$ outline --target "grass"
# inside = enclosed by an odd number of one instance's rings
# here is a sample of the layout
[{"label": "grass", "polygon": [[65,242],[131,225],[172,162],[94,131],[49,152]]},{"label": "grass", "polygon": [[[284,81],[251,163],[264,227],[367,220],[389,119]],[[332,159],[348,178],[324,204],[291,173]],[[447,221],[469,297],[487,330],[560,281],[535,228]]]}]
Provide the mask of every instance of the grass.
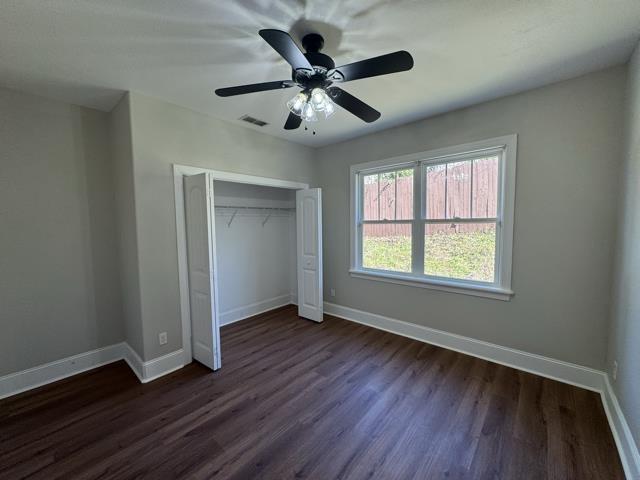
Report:
[{"label": "grass", "polygon": [[[492,282],[494,278],[495,231],[478,231],[454,234],[448,233],[436,233],[425,236],[425,274],[435,276]],[[363,247],[363,267],[403,272],[411,272],[411,242],[410,237],[394,236],[392,237],[365,237]]]}]

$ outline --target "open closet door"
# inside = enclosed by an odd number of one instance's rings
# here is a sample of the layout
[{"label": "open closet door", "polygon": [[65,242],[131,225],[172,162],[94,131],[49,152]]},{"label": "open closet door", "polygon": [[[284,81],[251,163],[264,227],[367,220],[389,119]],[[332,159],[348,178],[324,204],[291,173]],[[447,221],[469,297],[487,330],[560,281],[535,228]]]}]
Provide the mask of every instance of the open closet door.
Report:
[{"label": "open closet door", "polygon": [[323,321],[323,289],[322,258],[322,221],[321,188],[298,190],[296,194],[297,226],[297,270],[298,292],[298,315],[319,322]]},{"label": "open closet door", "polygon": [[192,355],[194,359],[216,371],[221,366],[216,287],[214,274],[215,254],[215,227],[212,202],[213,196],[213,183],[209,173],[197,174],[184,178],[186,231],[187,237],[188,259],[189,293],[190,302]]}]

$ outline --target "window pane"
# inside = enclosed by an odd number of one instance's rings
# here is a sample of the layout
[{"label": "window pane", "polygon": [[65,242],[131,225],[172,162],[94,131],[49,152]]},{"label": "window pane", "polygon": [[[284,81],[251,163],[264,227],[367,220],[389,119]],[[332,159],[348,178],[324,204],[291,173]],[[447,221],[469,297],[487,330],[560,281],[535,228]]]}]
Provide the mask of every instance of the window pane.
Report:
[{"label": "window pane", "polygon": [[427,166],[426,171],[426,219],[445,219],[445,202],[446,168],[445,164]]},{"label": "window pane", "polygon": [[366,268],[395,271],[400,272],[411,272],[411,224],[365,224],[363,227],[363,267]]},{"label": "window pane", "polygon": [[447,214],[446,218],[451,219],[456,217],[461,218],[471,218],[471,161],[463,161],[446,164],[446,180],[447,184],[446,195]]},{"label": "window pane", "polygon": [[395,220],[404,220],[413,219],[413,195],[414,169],[405,169],[396,172],[397,198]]},{"label": "window pane", "polygon": [[364,185],[363,200],[363,220],[405,220],[413,218],[413,169],[403,169],[396,171],[364,175],[363,180]]},{"label": "window pane", "polygon": [[379,220],[379,203],[378,199],[379,189],[379,174],[373,174],[363,176],[363,218],[366,220]]},{"label": "window pane", "polygon": [[494,282],[494,272],[496,237],[496,227],[494,223],[459,223],[455,224],[430,224],[425,226],[425,266],[424,271],[426,275],[458,279],[463,279],[490,282]]},{"label": "window pane", "polygon": [[498,184],[498,156],[485,158],[473,160],[473,210],[472,214],[474,218],[495,218],[497,214]]},{"label": "window pane", "polygon": [[495,218],[497,214],[499,162],[499,156],[488,157],[445,164],[426,166],[426,219],[481,218]]},{"label": "window pane", "polygon": [[463,218],[471,218],[471,160],[426,166],[426,205],[427,219],[447,219],[456,217]]},{"label": "window pane", "polygon": [[379,193],[380,217],[379,220],[395,220],[396,196],[396,183],[392,173],[387,173],[379,175],[379,184],[380,188]]}]

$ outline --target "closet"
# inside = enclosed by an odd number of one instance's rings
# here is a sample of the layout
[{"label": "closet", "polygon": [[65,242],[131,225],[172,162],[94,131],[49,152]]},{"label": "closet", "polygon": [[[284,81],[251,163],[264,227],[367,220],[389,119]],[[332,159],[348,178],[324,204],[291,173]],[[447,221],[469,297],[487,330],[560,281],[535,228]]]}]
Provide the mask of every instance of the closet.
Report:
[{"label": "closet", "polygon": [[218,311],[221,326],[228,324],[277,307],[297,302],[295,190],[221,181],[214,181],[214,195],[216,258],[218,269]]},{"label": "closet", "polygon": [[322,236],[321,190],[302,183],[174,165],[176,196],[176,218],[178,237],[178,266],[180,273],[181,304],[185,306],[182,312],[183,350],[187,363],[192,358],[214,370],[221,367],[220,327],[280,306],[297,303],[299,317],[319,322],[323,321]]}]

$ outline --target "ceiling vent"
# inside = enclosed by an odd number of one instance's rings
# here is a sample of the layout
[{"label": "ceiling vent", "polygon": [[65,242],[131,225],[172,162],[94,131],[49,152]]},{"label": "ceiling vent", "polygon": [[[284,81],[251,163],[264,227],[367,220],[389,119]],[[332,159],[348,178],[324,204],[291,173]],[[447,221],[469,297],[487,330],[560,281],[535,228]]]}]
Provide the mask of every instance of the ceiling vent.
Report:
[{"label": "ceiling vent", "polygon": [[253,124],[262,127],[268,124],[267,122],[257,119],[248,115],[243,115],[243,116],[239,118],[239,120]]}]

